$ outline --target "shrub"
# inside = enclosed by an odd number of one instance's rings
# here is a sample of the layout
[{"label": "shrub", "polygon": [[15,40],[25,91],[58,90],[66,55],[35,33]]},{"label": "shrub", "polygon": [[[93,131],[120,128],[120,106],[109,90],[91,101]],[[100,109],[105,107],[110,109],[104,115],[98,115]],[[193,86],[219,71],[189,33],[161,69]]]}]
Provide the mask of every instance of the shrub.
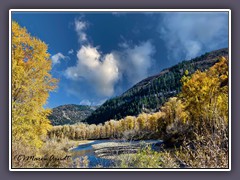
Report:
[{"label": "shrub", "polygon": [[151,148],[149,146],[140,150],[136,154],[120,155],[118,159],[120,160],[120,162],[117,166],[117,167],[124,168],[177,168],[178,166],[174,159],[170,154],[169,152],[158,152],[151,150]]}]

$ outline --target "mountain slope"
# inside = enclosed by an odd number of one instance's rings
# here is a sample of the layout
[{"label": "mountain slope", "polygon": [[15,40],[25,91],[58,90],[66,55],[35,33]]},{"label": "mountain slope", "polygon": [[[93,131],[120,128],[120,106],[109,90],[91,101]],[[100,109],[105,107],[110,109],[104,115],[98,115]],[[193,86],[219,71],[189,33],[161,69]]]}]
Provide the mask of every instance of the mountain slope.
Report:
[{"label": "mountain slope", "polygon": [[96,124],[103,123],[111,119],[119,119],[128,115],[137,115],[142,112],[153,112],[159,109],[160,106],[170,97],[174,96],[180,92],[181,88],[181,84],[180,80],[186,69],[191,74],[197,70],[201,70],[202,71],[209,68],[217,62],[218,62],[220,56],[228,57],[228,49],[226,48],[206,53],[201,56],[188,61],[184,61],[176,65],[169,68],[163,70],[158,74],[154,76],[149,77],[141,81],[120,96],[116,97],[112,99],[108,100],[89,116],[85,120],[90,124]]},{"label": "mountain slope", "polygon": [[96,110],[97,107],[93,106],[79,105],[69,104],[71,105],[63,105],[52,109],[52,113],[49,117],[50,121],[51,121],[52,125],[60,125],[69,124],[73,124],[84,121],[89,115],[91,115],[94,110]]}]

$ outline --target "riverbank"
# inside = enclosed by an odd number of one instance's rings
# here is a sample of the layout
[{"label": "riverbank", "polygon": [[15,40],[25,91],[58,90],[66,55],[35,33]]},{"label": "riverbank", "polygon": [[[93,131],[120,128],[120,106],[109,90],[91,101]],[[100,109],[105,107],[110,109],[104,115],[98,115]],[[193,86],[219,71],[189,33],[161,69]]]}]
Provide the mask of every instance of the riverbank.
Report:
[{"label": "riverbank", "polygon": [[85,140],[75,141],[71,140],[67,143],[71,146],[68,148],[68,151],[71,151],[81,145],[86,145],[90,143],[92,143],[96,140]]},{"label": "riverbank", "polygon": [[162,141],[160,140],[155,140],[137,141],[124,141],[118,140],[112,141],[110,140],[106,142],[93,143],[92,148],[96,157],[98,158],[102,158],[112,160],[116,160],[117,156],[121,155],[122,156],[126,154],[128,155],[137,153],[139,150],[149,146],[153,149],[156,148],[154,149],[160,148],[160,144],[162,144]]}]

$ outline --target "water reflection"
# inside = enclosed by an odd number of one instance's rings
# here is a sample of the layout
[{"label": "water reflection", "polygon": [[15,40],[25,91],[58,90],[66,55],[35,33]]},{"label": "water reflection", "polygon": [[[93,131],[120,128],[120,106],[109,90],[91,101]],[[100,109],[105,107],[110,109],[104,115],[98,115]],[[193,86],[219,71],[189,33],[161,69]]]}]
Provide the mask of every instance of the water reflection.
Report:
[{"label": "water reflection", "polygon": [[[89,168],[100,167],[106,168],[111,167],[115,163],[117,163],[112,160],[106,159],[102,157],[97,157],[92,146],[93,145],[101,143],[111,142],[115,142],[117,143],[121,142],[125,142],[127,141],[117,140],[96,140],[90,143],[80,145],[77,147],[71,150],[73,159],[74,160],[79,157],[87,156],[89,161]],[[157,140],[148,140],[144,141],[136,141],[126,142],[129,143],[132,145],[135,145],[141,143],[141,142],[151,144],[151,146],[153,150],[157,150],[157,149],[162,142],[163,141]]]}]

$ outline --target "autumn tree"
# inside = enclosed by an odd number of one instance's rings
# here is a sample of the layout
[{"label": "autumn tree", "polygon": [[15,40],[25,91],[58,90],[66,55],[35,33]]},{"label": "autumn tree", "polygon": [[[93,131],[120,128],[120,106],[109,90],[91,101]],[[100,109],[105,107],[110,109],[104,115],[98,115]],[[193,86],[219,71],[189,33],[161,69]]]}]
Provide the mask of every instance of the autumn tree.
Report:
[{"label": "autumn tree", "polygon": [[139,125],[139,130],[142,131],[144,130],[146,126],[147,114],[145,113],[140,114],[137,118],[137,121]]},{"label": "autumn tree", "polygon": [[219,128],[219,124],[225,124],[226,127],[228,123],[228,61],[226,58],[222,57],[219,62],[214,65],[210,69],[203,72],[197,70],[192,76],[188,77],[183,77],[182,82],[183,82],[182,91],[180,97],[182,98],[189,113],[191,121],[195,128],[197,128],[199,132],[213,131]]},{"label": "autumn tree", "polygon": [[160,121],[160,116],[161,118],[162,114],[161,112],[157,112],[155,113],[154,113],[150,115],[148,120],[149,124],[149,127],[150,131],[155,132],[157,132],[159,127],[158,126],[159,123],[157,122]]},{"label": "autumn tree", "polygon": [[21,27],[18,23],[13,21],[12,24],[12,44],[11,48],[12,64],[12,133],[13,141],[19,141],[25,144],[30,145],[39,148],[42,144],[41,136],[46,135],[47,131],[51,128],[50,122],[47,118],[51,111],[43,107],[47,100],[49,96],[49,92],[54,90],[56,87],[57,80],[53,78],[50,73],[51,69],[51,62],[49,53],[47,52],[48,48],[46,44],[41,40],[31,36],[26,29]]}]

